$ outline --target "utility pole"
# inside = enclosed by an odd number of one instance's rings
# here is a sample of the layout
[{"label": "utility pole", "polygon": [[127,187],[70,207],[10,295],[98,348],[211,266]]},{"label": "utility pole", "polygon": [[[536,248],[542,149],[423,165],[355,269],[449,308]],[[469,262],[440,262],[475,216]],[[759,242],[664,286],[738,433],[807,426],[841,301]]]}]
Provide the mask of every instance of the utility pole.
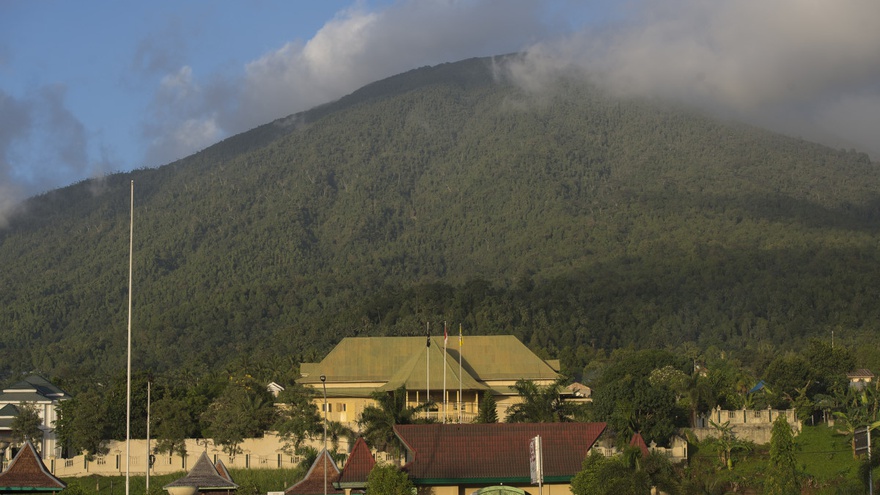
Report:
[{"label": "utility pole", "polygon": [[324,477],[324,495],[327,495],[327,440],[327,406],[326,383],[326,375],[321,374],[320,378],[323,388],[324,408],[323,433]]}]

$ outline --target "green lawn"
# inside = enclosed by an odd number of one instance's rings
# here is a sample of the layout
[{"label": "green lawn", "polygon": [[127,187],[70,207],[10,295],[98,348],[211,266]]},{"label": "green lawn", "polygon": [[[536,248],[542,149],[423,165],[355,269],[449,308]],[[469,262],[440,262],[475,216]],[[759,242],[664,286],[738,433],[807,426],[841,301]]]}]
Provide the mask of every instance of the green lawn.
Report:
[{"label": "green lawn", "polygon": [[[235,483],[239,485],[238,494],[243,495],[265,493],[269,491],[282,491],[301,479],[305,472],[300,468],[290,469],[230,469],[230,473]],[[89,494],[112,495],[125,495],[125,476],[108,477],[98,476],[89,477],[69,478],[63,480],[68,484],[68,488],[63,492],[67,495]],[[157,495],[168,494],[162,490],[163,486],[185,475],[182,471],[180,473],[150,477],[150,494]],[[130,495],[145,495],[145,476],[131,476],[129,491]]]},{"label": "green lawn", "polygon": [[849,439],[844,435],[839,434],[835,430],[824,425],[817,426],[805,426],[800,435],[796,437],[798,468],[818,482],[828,482],[843,478],[856,477],[860,461],[854,459]]},{"label": "green lawn", "polygon": [[[859,469],[864,461],[853,459],[849,438],[824,425],[816,426],[805,426],[800,434],[795,438],[797,466],[802,475],[803,492],[816,495],[851,494],[867,493],[864,485],[859,480]],[[692,446],[689,472],[691,480],[696,480],[710,493],[715,493],[712,488],[725,487],[731,493],[746,493],[749,489],[760,491],[769,458],[769,445],[752,445],[750,449],[734,452],[733,470],[722,469],[718,458],[719,452],[718,445],[712,441]],[[880,470],[874,469],[874,480],[880,480]]]}]

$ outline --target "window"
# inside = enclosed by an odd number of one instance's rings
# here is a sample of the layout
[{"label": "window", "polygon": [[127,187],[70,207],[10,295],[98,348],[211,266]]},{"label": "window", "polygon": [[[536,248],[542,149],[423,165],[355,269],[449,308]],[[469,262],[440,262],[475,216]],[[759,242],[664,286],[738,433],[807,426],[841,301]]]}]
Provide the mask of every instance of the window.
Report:
[{"label": "window", "polygon": [[347,411],[347,407],[346,403],[337,403],[337,411],[340,412],[345,412]]},{"label": "window", "polygon": [[322,412],[324,409],[325,406],[326,408],[326,412],[330,413],[331,411],[332,413],[332,404],[330,403],[326,403],[328,404],[322,404]]}]

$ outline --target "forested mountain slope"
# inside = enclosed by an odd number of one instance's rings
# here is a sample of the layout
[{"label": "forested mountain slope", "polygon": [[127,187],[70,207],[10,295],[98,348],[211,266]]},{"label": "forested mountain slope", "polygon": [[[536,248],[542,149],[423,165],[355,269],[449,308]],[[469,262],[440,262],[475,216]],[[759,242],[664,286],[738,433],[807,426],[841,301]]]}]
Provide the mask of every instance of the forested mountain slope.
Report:
[{"label": "forested mountain slope", "polygon": [[853,338],[880,325],[878,270],[880,263],[880,173],[864,154],[840,151],[744,125],[720,121],[660,102],[615,98],[576,78],[561,78],[540,94],[523,91],[502,76],[505,59],[476,59],[412,71],[372,84],[337,102],[256,128],[167,166],[83,182],[31,199],[9,228],[0,232],[0,340],[2,376],[35,369],[60,378],[100,376],[124,368],[128,256],[129,180],[135,181],[134,366],[159,371],[179,369],[195,375],[219,369],[235,358],[278,369],[319,356],[344,335],[421,334],[427,321],[463,323],[466,333],[514,333],[538,351],[560,356],[574,373],[585,364],[582,349],[676,345],[687,340],[753,355],[762,344],[789,345],[836,328]]}]

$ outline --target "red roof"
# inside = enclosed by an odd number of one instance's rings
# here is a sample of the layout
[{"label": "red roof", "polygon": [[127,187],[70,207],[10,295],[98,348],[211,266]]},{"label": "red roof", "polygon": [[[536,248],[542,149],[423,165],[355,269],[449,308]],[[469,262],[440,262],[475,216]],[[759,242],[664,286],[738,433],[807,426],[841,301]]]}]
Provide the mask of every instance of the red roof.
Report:
[{"label": "red roof", "polygon": [[6,470],[0,474],[0,493],[11,490],[35,492],[46,491],[59,491],[66,488],[66,484],[51,474],[46,468],[32,444],[28,441],[19,451]]},{"label": "red roof", "polygon": [[326,489],[326,494],[345,494],[344,490],[337,489],[332,484],[338,479],[340,472],[333,459],[326,450],[322,450],[303,479],[285,490],[285,495],[322,495],[325,493],[324,488],[324,471],[325,465],[327,470],[326,477],[327,482]]},{"label": "red roof", "polygon": [[408,463],[404,468],[415,482],[430,482],[435,484],[466,480],[478,480],[492,482],[528,482],[530,478],[529,446],[531,438],[540,435],[542,439],[545,480],[566,481],[581,470],[582,463],[589,450],[606,427],[606,423],[499,423],[495,424],[438,424],[398,425],[393,428],[411,454]]},{"label": "red roof", "polygon": [[338,480],[337,486],[346,487],[363,487],[371,470],[375,466],[376,462],[371,452],[369,447],[363,438],[359,437],[356,441],[347,461],[343,468]]},{"label": "red roof", "polygon": [[642,454],[643,459],[644,458],[648,457],[649,453],[649,449],[642,436],[638,432],[633,435],[629,444],[630,446],[634,446],[639,448]]},{"label": "red roof", "polygon": [[222,460],[218,459],[215,464],[215,468],[219,475],[228,481],[233,482],[231,475]]}]

